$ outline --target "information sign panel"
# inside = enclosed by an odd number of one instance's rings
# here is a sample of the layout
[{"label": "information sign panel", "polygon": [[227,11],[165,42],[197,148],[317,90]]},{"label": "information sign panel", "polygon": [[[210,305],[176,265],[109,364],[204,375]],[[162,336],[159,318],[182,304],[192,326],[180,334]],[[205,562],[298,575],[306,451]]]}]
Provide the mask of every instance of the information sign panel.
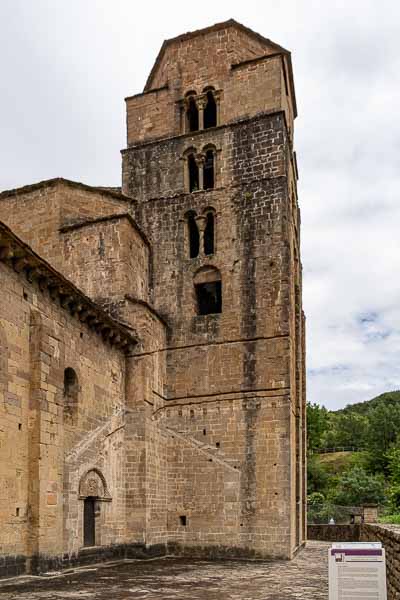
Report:
[{"label": "information sign panel", "polygon": [[385,551],[380,543],[335,543],[329,550],[329,600],[387,600],[386,581]]}]

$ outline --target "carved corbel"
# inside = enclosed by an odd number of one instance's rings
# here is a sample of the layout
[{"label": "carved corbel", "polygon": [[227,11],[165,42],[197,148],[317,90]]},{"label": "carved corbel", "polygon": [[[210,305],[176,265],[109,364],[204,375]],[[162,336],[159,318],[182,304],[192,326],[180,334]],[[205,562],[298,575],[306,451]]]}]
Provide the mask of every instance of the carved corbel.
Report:
[{"label": "carved corbel", "polygon": [[6,245],[8,246],[4,246],[0,247],[0,259],[1,261],[5,261],[10,259],[14,256],[14,252],[10,245]]},{"label": "carved corbel", "polygon": [[28,265],[28,261],[26,257],[19,257],[13,259],[12,264],[13,268],[17,273],[21,273],[24,268]]}]

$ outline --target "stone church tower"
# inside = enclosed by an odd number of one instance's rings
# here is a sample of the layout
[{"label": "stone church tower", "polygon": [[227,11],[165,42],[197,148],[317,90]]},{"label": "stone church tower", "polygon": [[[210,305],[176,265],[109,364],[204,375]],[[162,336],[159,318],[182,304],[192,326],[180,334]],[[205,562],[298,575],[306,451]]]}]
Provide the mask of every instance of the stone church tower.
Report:
[{"label": "stone church tower", "polygon": [[122,151],[122,189],[94,187],[58,178],[0,193],[0,474],[0,527],[3,533],[0,551],[0,576],[58,568],[110,558],[171,554],[198,556],[292,558],[306,539],[305,343],[300,253],[300,215],[297,200],[297,170],[292,138],[296,104],[290,52],[232,20],[164,42],[143,93],[127,98],[127,148]]},{"label": "stone church tower", "polygon": [[[153,263],[150,293],[152,305],[167,321],[166,370],[167,382],[163,392],[164,407],[157,418],[213,450],[216,458],[234,466],[218,473],[210,467],[206,470],[188,457],[184,476],[190,480],[179,505],[188,525],[185,539],[202,544],[210,539],[226,547],[236,546],[269,555],[291,556],[305,538],[305,410],[304,333],[299,246],[300,219],[296,191],[297,170],[293,142],[293,122],[297,112],[290,52],[233,21],[195,32],[164,42],[142,94],[127,98],[127,149],[123,151],[123,192],[137,200],[135,218],[152,243]],[[183,532],[175,515],[176,531]]]}]

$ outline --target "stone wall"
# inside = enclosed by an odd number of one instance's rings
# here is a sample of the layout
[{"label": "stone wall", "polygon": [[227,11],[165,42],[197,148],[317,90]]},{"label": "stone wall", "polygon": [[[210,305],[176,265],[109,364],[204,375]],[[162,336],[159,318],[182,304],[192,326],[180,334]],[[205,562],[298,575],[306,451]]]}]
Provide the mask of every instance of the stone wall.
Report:
[{"label": "stone wall", "polygon": [[[164,350],[166,361],[166,383],[163,390],[165,408],[157,414],[157,421],[194,442],[190,449],[173,451],[169,467],[181,484],[175,496],[169,483],[168,529],[179,542],[183,551],[197,552],[206,545],[215,553],[229,542],[238,552],[266,556],[291,556],[305,537],[304,514],[305,465],[303,359],[304,345],[301,309],[301,276],[297,238],[292,229],[294,221],[293,202],[288,190],[291,165],[287,161],[289,143],[284,114],[262,115],[246,122],[130,148],[123,153],[124,192],[139,199],[134,216],[151,243],[153,257],[151,303],[168,325],[167,345]],[[241,484],[235,505],[227,504],[230,524],[225,535],[225,510],[217,508],[215,520],[204,519],[206,512],[197,481],[204,481],[204,453],[198,451],[196,443],[203,447],[220,443],[217,454],[240,465]],[[184,154],[190,146],[200,150],[210,144],[217,149],[215,190],[185,193]],[[198,315],[193,280],[205,268],[218,269],[222,282],[222,310],[220,314]],[[198,258],[189,258],[187,214],[192,210],[199,218],[211,209],[215,217],[215,246],[213,254],[206,256],[201,248]],[[208,477],[215,508],[223,506],[224,489],[221,466],[212,462],[205,467],[214,475]],[[178,457],[184,478],[176,473]],[[187,526],[181,526],[178,519],[187,516]]]},{"label": "stone wall", "polygon": [[144,301],[148,300],[150,265],[150,249],[147,241],[143,236],[130,216],[126,214],[103,217],[77,224],[67,225],[62,228],[63,237],[62,244],[64,258],[63,273],[89,296],[97,302],[102,303],[112,301],[119,298],[123,298],[125,294],[129,294],[135,298]]},{"label": "stone wall", "polygon": [[[33,266],[0,246],[9,293],[0,314],[8,323],[0,342],[13,352],[11,369],[0,352],[0,389],[14,428],[29,423],[29,435],[21,438],[21,502],[30,508],[23,528],[6,526],[11,546],[3,549],[19,569],[19,556],[29,556],[34,569],[80,559],[95,560],[96,550],[82,549],[83,501],[90,491],[96,499],[99,555],[107,556],[113,547],[119,557],[142,548],[171,549],[179,553],[291,558],[305,540],[305,344],[295,160],[293,152],[293,119],[296,113],[289,52],[232,21],[165,43],[143,94],[128,100],[128,148],[123,153],[123,193],[57,179],[0,194],[0,217],[67,279],[58,282],[59,273],[43,277],[42,265]],[[217,126],[182,135],[185,92],[191,90],[204,102],[206,87],[212,86],[217,104]],[[197,285],[217,276],[222,289],[222,310],[200,315]],[[62,375],[68,365],[78,376],[78,403],[74,400],[65,414],[61,405]],[[208,150],[214,155],[214,188],[206,190],[203,181]],[[189,212],[194,218],[199,238],[199,255],[189,252]],[[214,222],[213,249],[206,253],[205,224],[211,214]],[[189,186],[188,156],[199,166],[198,184]],[[11,436],[6,445],[6,470],[11,468]],[[20,394],[27,407],[23,422],[18,411]],[[99,304],[84,307],[89,300],[71,282]],[[99,303],[113,318],[102,315]],[[18,379],[8,382],[4,372]]]},{"label": "stone wall", "polygon": [[[126,194],[132,195],[139,200],[147,201],[185,194],[185,176],[186,162],[184,158],[189,150],[199,153],[210,147],[216,149],[215,189],[224,189],[229,186],[250,185],[255,182],[281,176],[286,177],[286,156],[287,150],[286,127],[283,112],[272,116],[265,114],[253,119],[238,123],[230,127],[222,126],[209,131],[199,131],[155,143],[146,142],[123,151],[123,188]],[[215,193],[211,190],[206,193],[209,199]],[[140,204],[136,208],[142,210]],[[182,207],[182,200],[178,200]]]},{"label": "stone wall", "polygon": [[360,541],[380,541],[385,549],[386,553],[387,575],[387,580],[388,600],[400,600],[400,527],[387,525],[362,524]]},{"label": "stone wall", "polygon": [[189,92],[200,94],[211,86],[218,92],[218,123],[226,123],[256,115],[261,111],[285,110],[290,123],[294,116],[294,95],[290,83],[290,67],[288,53],[268,40],[251,34],[231,22],[206,30],[203,34],[183,36],[169,42],[162,50],[143,93],[126,98],[127,120],[127,146],[134,145],[144,140],[178,136],[184,132],[184,97]]},{"label": "stone wall", "polygon": [[363,524],[345,525],[308,525],[308,539],[330,542],[381,542],[385,550],[386,556],[387,589],[388,595],[388,600],[400,600],[400,527],[393,525],[362,523]]},{"label": "stone wall", "polygon": [[[60,272],[64,274],[65,258],[63,244],[63,234],[59,231],[62,226],[90,219],[128,212],[131,210],[131,200],[118,193],[87,186],[61,179],[55,179],[46,182],[0,193],[0,221],[6,224],[17,235],[42,257],[48,261]],[[65,275],[70,275],[67,269]]]},{"label": "stone wall", "polygon": [[322,524],[314,524],[312,525],[308,525],[307,530],[307,539],[312,540],[330,542],[356,542],[360,541],[361,529],[361,524],[346,524],[336,525]]},{"label": "stone wall", "polygon": [[[1,493],[0,526],[2,531],[0,551],[4,568],[1,574],[20,573],[23,566],[33,569],[54,565],[79,552],[83,544],[83,499],[79,492],[80,481],[93,468],[101,473],[106,483],[107,492],[99,507],[97,544],[106,545],[127,542],[124,515],[125,490],[123,413],[125,386],[125,358],[123,352],[105,343],[101,336],[51,298],[50,292],[40,289],[36,281],[32,283],[5,263],[0,262],[1,293],[0,298],[0,411]],[[66,405],[64,374],[66,368],[73,368],[77,376],[77,402],[73,407],[73,419]]]}]

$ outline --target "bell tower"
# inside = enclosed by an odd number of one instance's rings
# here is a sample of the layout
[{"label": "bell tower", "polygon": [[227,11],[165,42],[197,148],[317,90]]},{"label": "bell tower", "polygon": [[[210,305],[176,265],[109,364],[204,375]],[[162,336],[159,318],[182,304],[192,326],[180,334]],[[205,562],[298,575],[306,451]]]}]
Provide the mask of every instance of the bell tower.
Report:
[{"label": "bell tower", "polygon": [[168,325],[167,346],[161,349],[166,361],[166,378],[151,419],[169,440],[164,450],[167,457],[167,517],[164,526],[169,543],[187,553],[291,558],[304,542],[306,534],[305,502],[306,492],[305,421],[305,344],[300,252],[300,214],[297,201],[297,170],[293,142],[293,123],[297,113],[290,52],[233,20],[165,41],[142,93],[127,98],[127,148],[122,151],[123,192],[136,200],[135,218],[151,244],[150,304]]}]

